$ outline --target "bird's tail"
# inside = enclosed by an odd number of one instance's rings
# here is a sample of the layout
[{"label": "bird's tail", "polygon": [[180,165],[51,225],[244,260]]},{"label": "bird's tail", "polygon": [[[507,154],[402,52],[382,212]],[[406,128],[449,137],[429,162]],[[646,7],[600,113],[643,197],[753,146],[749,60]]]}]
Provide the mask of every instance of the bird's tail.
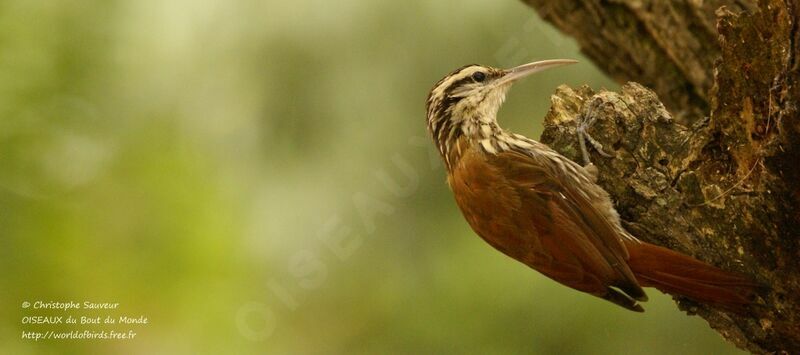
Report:
[{"label": "bird's tail", "polygon": [[630,254],[629,265],[640,284],[646,287],[654,287],[663,292],[673,295],[684,296],[693,300],[737,313],[745,313],[761,286],[750,278],[743,275],[725,271],[688,256],[666,248],[646,243],[631,244],[627,246]]}]

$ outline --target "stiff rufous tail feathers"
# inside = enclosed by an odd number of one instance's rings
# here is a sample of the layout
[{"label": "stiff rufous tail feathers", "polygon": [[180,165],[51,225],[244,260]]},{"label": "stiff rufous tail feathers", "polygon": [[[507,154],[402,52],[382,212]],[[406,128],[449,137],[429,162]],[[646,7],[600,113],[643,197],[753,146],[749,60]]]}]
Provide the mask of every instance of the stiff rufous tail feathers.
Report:
[{"label": "stiff rufous tail feathers", "polygon": [[654,287],[668,294],[687,297],[696,301],[739,314],[745,313],[754,299],[757,291],[763,287],[747,276],[723,270],[700,261],[691,257],[666,248],[642,242],[628,244],[628,249],[630,254],[629,265],[640,284],[645,287]]}]

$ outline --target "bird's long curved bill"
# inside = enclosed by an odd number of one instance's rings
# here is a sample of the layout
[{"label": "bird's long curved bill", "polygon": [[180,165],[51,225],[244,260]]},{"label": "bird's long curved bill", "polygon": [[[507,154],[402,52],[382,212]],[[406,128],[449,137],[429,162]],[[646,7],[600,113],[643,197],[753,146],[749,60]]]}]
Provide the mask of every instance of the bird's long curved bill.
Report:
[{"label": "bird's long curved bill", "polygon": [[546,60],[529,63],[518,66],[507,70],[507,73],[496,81],[496,85],[500,85],[513,82],[517,80],[535,73],[543,71],[547,69],[553,68],[565,65],[577,63],[579,61],[568,59],[553,59],[551,60]]}]

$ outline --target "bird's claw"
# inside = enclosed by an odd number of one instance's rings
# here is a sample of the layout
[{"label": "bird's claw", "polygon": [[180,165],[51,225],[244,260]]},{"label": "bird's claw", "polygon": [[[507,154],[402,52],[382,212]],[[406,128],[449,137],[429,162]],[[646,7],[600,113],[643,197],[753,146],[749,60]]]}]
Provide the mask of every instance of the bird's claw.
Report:
[{"label": "bird's claw", "polygon": [[585,166],[592,165],[586,146],[586,141],[588,141],[597,152],[602,156],[608,158],[614,158],[615,154],[608,153],[603,149],[603,145],[590,135],[587,130],[594,122],[597,118],[592,113],[594,107],[590,107],[587,114],[582,116],[578,125],[577,130],[579,141],[581,151]]},{"label": "bird's claw", "polygon": [[612,158],[616,156],[612,153],[604,151],[602,144],[595,139],[586,131],[588,127],[582,123],[578,128],[578,133],[581,139],[589,142],[596,151],[601,155],[608,158]]}]

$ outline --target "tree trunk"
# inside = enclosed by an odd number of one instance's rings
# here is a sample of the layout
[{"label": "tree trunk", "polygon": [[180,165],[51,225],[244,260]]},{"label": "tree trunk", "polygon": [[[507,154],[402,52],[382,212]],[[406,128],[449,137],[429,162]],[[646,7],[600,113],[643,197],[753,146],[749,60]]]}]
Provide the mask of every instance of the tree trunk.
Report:
[{"label": "tree trunk", "polygon": [[611,194],[628,230],[643,240],[678,250],[727,270],[748,274],[767,286],[750,315],[727,314],[684,299],[677,299],[680,308],[705,318],[712,327],[736,345],[755,353],[800,353],[800,149],[800,74],[797,57],[799,6],[795,1],[671,0],[579,0],[561,1],[525,0],[547,20],[577,39],[583,50],[595,63],[621,82],[632,80],[645,84],[627,83],[620,92],[594,92],[587,87],[573,89],[562,85],[554,95],[541,140],[576,161],[580,160],[575,130],[577,119],[596,118],[589,132],[616,158],[608,160],[593,152],[592,159],[600,171],[599,183]]}]

